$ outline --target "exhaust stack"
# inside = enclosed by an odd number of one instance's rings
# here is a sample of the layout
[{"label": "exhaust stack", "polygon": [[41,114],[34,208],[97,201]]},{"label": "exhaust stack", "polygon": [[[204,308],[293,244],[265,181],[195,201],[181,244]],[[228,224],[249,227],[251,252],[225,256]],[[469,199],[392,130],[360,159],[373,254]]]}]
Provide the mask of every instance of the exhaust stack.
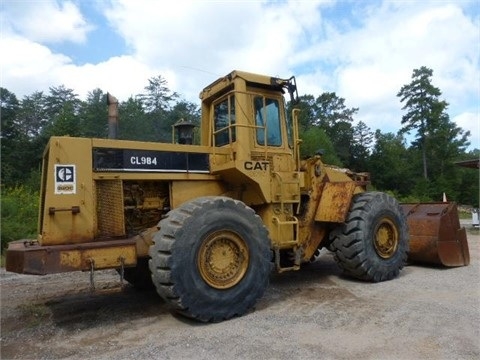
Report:
[{"label": "exhaust stack", "polygon": [[111,139],[117,139],[118,137],[118,99],[109,93],[107,93],[108,116],[108,138]]}]

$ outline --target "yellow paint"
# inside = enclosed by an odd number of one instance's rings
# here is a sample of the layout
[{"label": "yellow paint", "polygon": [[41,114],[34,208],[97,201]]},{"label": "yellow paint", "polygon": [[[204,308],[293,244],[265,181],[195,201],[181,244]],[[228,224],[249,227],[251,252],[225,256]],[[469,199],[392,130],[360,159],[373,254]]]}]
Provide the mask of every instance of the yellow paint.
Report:
[{"label": "yellow paint", "polygon": [[131,266],[136,264],[137,254],[134,244],[129,246],[122,246],[77,250],[70,250],[60,251],[59,255],[60,259],[59,264],[63,267],[75,270],[90,270],[92,262],[93,260],[94,269],[100,269],[117,268],[122,265],[122,258],[124,266]]}]

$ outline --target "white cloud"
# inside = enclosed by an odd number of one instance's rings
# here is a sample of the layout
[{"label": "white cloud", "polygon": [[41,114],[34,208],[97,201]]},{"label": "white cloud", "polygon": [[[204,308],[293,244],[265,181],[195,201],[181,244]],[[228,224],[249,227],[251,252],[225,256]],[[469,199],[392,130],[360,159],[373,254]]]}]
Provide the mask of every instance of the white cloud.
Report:
[{"label": "white cloud", "polygon": [[174,74],[149,67],[130,56],[114,57],[105,62],[94,64],[87,64],[80,66],[74,65],[69,57],[59,54],[52,53],[47,47],[20,37],[0,37],[0,48],[11,56],[0,56],[1,80],[1,85],[21,98],[36,91],[48,92],[49,87],[63,85],[74,90],[81,98],[85,99],[88,92],[96,88],[100,88],[105,92],[109,91],[120,99],[125,100],[131,95],[135,95],[142,92],[149,78],[161,74],[168,80],[174,78]]},{"label": "white cloud", "polygon": [[[79,96],[85,98],[87,93],[98,87],[104,92],[109,92],[122,101],[127,100],[130,96],[134,96],[143,92],[149,78],[157,75],[161,71],[156,71],[130,56],[111,57],[108,61],[93,65],[89,64],[81,66],[70,65],[59,68],[58,73],[59,84],[63,84],[68,88],[74,88]],[[162,71],[162,76],[168,81],[169,76],[168,73]]]},{"label": "white cloud", "polygon": [[35,91],[42,91],[47,89],[58,81],[57,74],[57,70],[69,65],[71,61],[67,56],[52,53],[47,47],[31,41],[25,38],[15,36],[3,37],[0,37],[0,47],[4,54],[8,54],[8,56],[0,56],[1,82],[1,86],[6,88],[14,93],[18,96],[29,95]]},{"label": "white cloud", "polygon": [[12,31],[27,38],[32,41],[43,43],[53,43],[67,41],[78,43],[85,42],[87,33],[93,28],[86,22],[77,6],[70,1],[65,1],[43,0],[41,1],[7,1],[3,2],[3,6],[2,23],[3,31]]},{"label": "white cloud", "polygon": [[105,14],[112,25],[126,40],[136,58],[152,67],[170,68],[177,75],[172,86],[176,86],[175,90],[191,100],[196,99],[200,90],[210,82],[234,69],[285,76],[291,72],[292,56],[295,52],[296,43],[300,40],[306,30],[318,23],[320,15],[317,9],[320,3],[325,7],[326,2],[312,1],[278,3],[267,5],[261,2],[176,1],[165,8],[162,2],[120,0],[112,3]]},{"label": "white cloud", "polygon": [[[298,64],[321,62],[334,65],[330,73],[318,77],[319,71],[310,77],[309,90],[315,81],[319,90],[327,89],[346,99],[349,107],[360,107],[358,119],[364,121],[373,129],[396,132],[400,127],[402,105],[396,95],[402,86],[410,82],[413,69],[426,66],[434,70],[432,81],[433,85],[439,87],[443,93],[443,97],[450,104],[449,111],[454,115],[465,109],[478,112],[478,108],[472,108],[472,103],[478,103],[478,95],[480,91],[479,47],[480,35],[475,20],[468,17],[463,13],[459,3],[435,2],[392,2],[384,1],[380,7],[371,6],[363,9],[357,15],[361,21],[361,26],[344,29],[333,26],[328,28],[328,37],[310,46],[297,56]],[[469,122],[464,122],[460,125],[474,134],[479,130]]]},{"label": "white cloud", "polygon": [[460,114],[456,116],[452,119],[458,126],[465,130],[469,130],[471,133],[469,140],[471,144],[471,148],[480,149],[480,114],[477,109],[477,113],[471,112],[465,112]]}]

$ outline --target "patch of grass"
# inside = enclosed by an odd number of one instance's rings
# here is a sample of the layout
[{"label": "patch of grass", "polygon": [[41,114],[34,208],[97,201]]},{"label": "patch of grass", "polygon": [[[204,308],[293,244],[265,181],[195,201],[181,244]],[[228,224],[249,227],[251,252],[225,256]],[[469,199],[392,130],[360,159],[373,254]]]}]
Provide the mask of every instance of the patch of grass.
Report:
[{"label": "patch of grass", "polygon": [[459,213],[459,218],[462,219],[470,219],[472,218],[472,214],[471,211],[461,210],[459,208],[458,215]]},{"label": "patch of grass", "polygon": [[480,235],[480,228],[471,226],[470,225],[467,229],[467,231],[469,234],[476,235]]},{"label": "patch of grass", "polygon": [[49,309],[43,304],[34,304],[28,303],[30,304],[22,304],[18,307],[22,313],[22,317],[26,317],[26,323],[28,327],[34,327],[39,325],[44,322],[47,317],[49,317],[50,313]]}]

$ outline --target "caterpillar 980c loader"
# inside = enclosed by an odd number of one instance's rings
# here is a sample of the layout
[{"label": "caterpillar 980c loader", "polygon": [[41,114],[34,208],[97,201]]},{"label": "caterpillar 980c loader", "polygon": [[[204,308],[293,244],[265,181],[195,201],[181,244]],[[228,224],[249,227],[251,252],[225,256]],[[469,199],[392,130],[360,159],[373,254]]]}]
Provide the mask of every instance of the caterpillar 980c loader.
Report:
[{"label": "caterpillar 980c loader", "polygon": [[[327,247],[346,274],[359,279],[375,282],[389,280],[397,276],[409,257],[416,261],[453,266],[468,265],[469,258],[465,229],[460,228],[456,206],[452,203],[400,205],[394,198],[382,192],[367,192],[368,173],[357,173],[324,164],[320,155],[299,159],[298,109],[289,114],[285,110],[284,93],[289,93],[293,103],[298,98],[295,78],[283,79],[238,71],[234,71],[209,85],[200,93],[202,114],[199,145],[192,145],[192,123],[177,122],[175,140],[172,144],[95,138],[51,137],[43,155],[43,169],[37,239],[11,242],[7,251],[6,266],[8,271],[30,274],[44,274],[81,270],[116,269],[126,280],[141,288],[153,284],[160,295],[174,310],[200,321],[219,321],[246,313],[266,289],[271,271],[283,272],[300,269],[302,264],[311,261],[320,249]],[[110,118],[116,119],[115,98],[110,96]]]}]

